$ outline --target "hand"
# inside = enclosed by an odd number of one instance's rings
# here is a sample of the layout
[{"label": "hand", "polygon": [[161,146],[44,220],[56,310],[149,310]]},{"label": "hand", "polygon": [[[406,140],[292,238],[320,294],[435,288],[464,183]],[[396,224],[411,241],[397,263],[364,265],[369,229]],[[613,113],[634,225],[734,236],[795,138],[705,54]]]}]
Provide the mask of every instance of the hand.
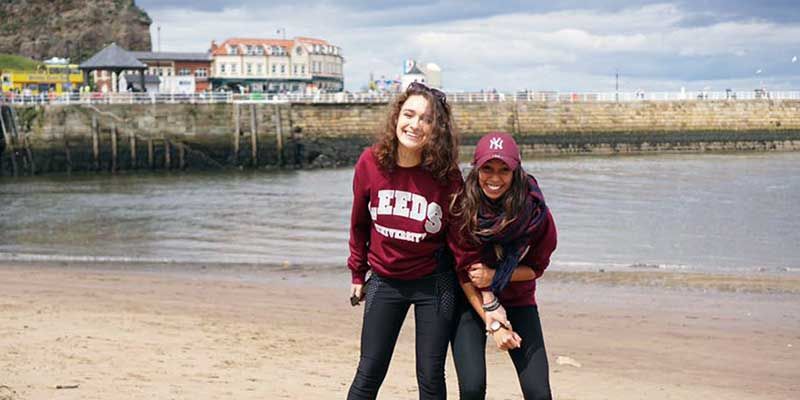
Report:
[{"label": "hand", "polygon": [[496,271],[488,267],[481,263],[477,263],[471,265],[468,270],[468,275],[473,284],[474,285],[479,288],[484,288],[490,286]]},{"label": "hand", "polygon": [[484,318],[486,326],[490,326],[493,321],[498,321],[504,326],[509,328],[507,329],[513,329],[510,321],[508,321],[505,309],[501,305],[499,308],[493,311],[484,313]]},{"label": "hand", "polygon": [[509,350],[521,347],[521,337],[515,332],[509,329],[501,328],[491,334],[499,350]]},{"label": "hand", "polygon": [[[365,294],[363,290],[363,284],[353,284],[352,283],[350,292],[351,296],[351,304],[354,306],[359,304],[363,299]],[[357,299],[357,302],[356,302],[352,299]]]}]

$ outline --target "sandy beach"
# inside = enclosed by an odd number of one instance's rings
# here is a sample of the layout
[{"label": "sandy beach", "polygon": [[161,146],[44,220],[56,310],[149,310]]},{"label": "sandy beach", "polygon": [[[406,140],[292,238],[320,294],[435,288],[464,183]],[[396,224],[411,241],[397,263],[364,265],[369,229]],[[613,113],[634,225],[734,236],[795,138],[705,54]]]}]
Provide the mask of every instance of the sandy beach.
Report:
[{"label": "sandy beach", "polygon": [[[362,307],[352,308],[347,301],[347,273],[342,269],[319,270],[272,268],[267,270],[210,266],[170,266],[71,265],[9,262],[0,264],[0,385],[0,397],[8,399],[344,399],[356,368]],[[553,271],[540,280],[538,296],[556,399],[800,399],[800,279],[791,276],[751,277],[701,276],[671,272],[572,273]],[[404,327],[380,399],[416,399],[412,319]],[[521,399],[514,369],[507,355],[489,347],[488,399]],[[447,378],[450,399],[458,399],[456,376],[449,358]]]}]

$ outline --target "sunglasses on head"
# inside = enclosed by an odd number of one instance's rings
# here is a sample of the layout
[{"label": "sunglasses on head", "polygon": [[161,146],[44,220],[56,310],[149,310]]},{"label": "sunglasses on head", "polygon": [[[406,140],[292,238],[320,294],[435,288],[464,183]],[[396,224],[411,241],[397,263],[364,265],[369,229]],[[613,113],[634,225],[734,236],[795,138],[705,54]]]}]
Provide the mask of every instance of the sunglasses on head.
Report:
[{"label": "sunglasses on head", "polygon": [[431,93],[435,98],[443,103],[446,103],[446,94],[442,91],[438,89],[429,87],[423,83],[415,81],[409,84],[407,90],[413,90],[426,91]]}]

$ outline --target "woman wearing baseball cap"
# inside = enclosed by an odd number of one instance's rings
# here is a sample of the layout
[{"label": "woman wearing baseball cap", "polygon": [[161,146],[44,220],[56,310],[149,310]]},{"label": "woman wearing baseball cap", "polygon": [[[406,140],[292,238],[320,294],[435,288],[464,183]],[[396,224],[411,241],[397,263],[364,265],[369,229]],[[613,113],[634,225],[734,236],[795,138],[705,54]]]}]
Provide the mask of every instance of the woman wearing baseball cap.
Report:
[{"label": "woman wearing baseball cap", "polygon": [[480,261],[457,271],[466,298],[456,316],[457,323],[452,340],[452,348],[459,384],[461,399],[484,399],[486,390],[485,340],[487,335],[491,335],[499,349],[508,351],[517,372],[523,395],[526,400],[551,398],[547,360],[535,296],[536,279],[542,275],[556,246],[556,226],[536,180],[521,167],[519,150],[512,136],[501,132],[493,132],[482,137],[477,144],[473,160],[473,166],[460,193],[451,206],[452,214],[460,219],[460,232],[463,242],[470,243],[480,255]]}]

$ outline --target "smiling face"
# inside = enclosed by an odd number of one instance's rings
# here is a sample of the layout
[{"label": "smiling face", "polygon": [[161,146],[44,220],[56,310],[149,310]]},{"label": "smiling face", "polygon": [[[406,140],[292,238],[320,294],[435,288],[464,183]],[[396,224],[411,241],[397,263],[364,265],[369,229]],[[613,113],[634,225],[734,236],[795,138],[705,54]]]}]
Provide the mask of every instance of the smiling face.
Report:
[{"label": "smiling face", "polygon": [[497,159],[493,159],[484,163],[478,170],[478,179],[479,185],[485,195],[492,200],[496,200],[500,198],[510,189],[513,179],[513,172],[507,164],[501,160]]},{"label": "smiling face", "polygon": [[406,99],[401,108],[397,123],[396,134],[399,144],[398,148],[399,158],[403,158],[409,156],[420,157],[425,140],[428,138],[432,131],[432,123],[429,110],[429,104],[427,99],[420,95],[411,95]]}]

